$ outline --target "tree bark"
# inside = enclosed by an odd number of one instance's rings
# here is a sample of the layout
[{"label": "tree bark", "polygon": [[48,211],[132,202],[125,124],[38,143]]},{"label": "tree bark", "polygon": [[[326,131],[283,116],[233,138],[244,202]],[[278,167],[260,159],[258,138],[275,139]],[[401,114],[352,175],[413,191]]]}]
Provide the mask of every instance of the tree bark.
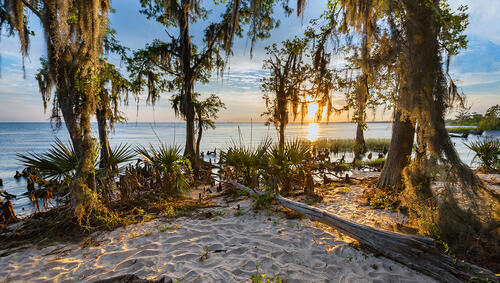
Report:
[{"label": "tree bark", "polygon": [[[79,109],[80,114],[77,122],[78,115],[75,112],[72,95],[62,95],[60,94],[58,98],[62,114],[68,131],[73,144],[75,154],[78,161],[78,166],[76,170],[75,176],[72,180],[70,189],[71,195],[71,209],[80,221],[82,216],[86,213],[86,209],[94,206],[93,200],[89,195],[90,191],[95,190],[96,186],[95,172],[94,163],[92,159],[93,151],[90,118],[90,109],[91,101],[84,101],[83,109]],[[61,88],[59,89],[71,89],[71,87]]]},{"label": "tree bark", "polygon": [[366,145],[364,137],[363,126],[361,122],[358,122],[357,125],[356,135],[355,144],[355,159],[361,159],[361,155],[365,153],[366,151]]},{"label": "tree bark", "polygon": [[285,123],[284,121],[280,121],[279,126],[279,146],[282,148],[284,148],[285,140]]},{"label": "tree bark", "polygon": [[199,118],[198,116],[199,121],[198,122],[198,135],[196,143],[196,152],[198,159],[200,156],[200,147],[203,131],[203,125],[201,117],[201,114]]},{"label": "tree bark", "polygon": [[[348,221],[334,215],[324,210],[291,200],[277,194],[276,199],[278,203],[284,206],[306,216],[312,220],[321,222],[356,240],[363,246],[367,247],[376,253],[407,266],[417,271],[432,277],[440,281],[449,282],[458,282],[465,281],[475,278],[486,278],[496,283],[500,278],[488,270],[468,263],[456,260],[447,255],[442,254],[435,247],[433,239],[418,235],[410,235],[397,233],[378,229]],[[263,195],[263,191],[253,190],[233,181],[226,181],[237,189],[241,189],[253,194]]]},{"label": "tree bark", "polygon": [[98,127],[99,138],[100,146],[100,161],[99,166],[101,169],[105,168],[112,169],[109,164],[111,153],[110,144],[109,146],[108,130],[106,110],[97,108],[96,112],[96,116]]},{"label": "tree bark", "polygon": [[402,182],[402,173],[404,168],[409,164],[414,141],[415,132],[415,128],[412,122],[406,119],[404,121],[401,117],[401,112],[396,109],[394,115],[394,119],[392,127],[392,133],[391,142],[387,158],[377,184],[378,189],[382,189],[390,187],[401,188]]},{"label": "tree bark", "polygon": [[186,139],[184,155],[189,158],[195,168],[196,167],[197,161],[197,155],[195,147],[195,115],[193,99],[193,86],[195,73],[191,66],[192,52],[192,45],[190,40],[189,23],[189,10],[186,6],[188,5],[187,1],[183,0],[181,6],[184,12],[180,16],[179,21],[181,48],[183,79],[183,86],[182,90],[183,94],[183,107],[185,112],[186,124]]},{"label": "tree bark", "polygon": [[369,52],[370,46],[368,30],[369,20],[369,5],[366,5],[365,10],[365,21],[363,27],[363,35],[361,51],[362,60],[361,61],[361,75],[359,81],[357,92],[357,126],[355,143],[354,156],[355,160],[359,160],[366,151],[367,150],[364,135],[363,129],[366,123],[366,112],[367,102],[370,95],[369,86],[370,61],[370,56]]}]

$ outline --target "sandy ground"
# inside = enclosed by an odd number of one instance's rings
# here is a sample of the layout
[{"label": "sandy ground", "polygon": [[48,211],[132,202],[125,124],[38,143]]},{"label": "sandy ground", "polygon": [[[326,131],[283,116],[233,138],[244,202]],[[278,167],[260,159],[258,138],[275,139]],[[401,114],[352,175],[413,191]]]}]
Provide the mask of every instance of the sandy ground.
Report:
[{"label": "sandy ground", "polygon": [[[323,225],[308,220],[287,219],[281,214],[266,212],[253,213],[250,199],[244,199],[217,209],[211,208],[214,218],[200,219],[182,217],[174,220],[159,218],[149,222],[117,229],[111,232],[95,234],[91,245],[73,244],[61,244],[40,249],[32,248],[0,258],[0,282],[90,282],[126,274],[135,274],[142,278],[154,279],[166,276],[180,282],[250,282],[251,275],[259,273],[279,277],[285,282],[434,282],[430,278],[393,261],[354,249],[349,245],[350,239]],[[360,207],[353,199],[363,189],[353,186],[348,193],[327,195],[325,204],[319,206],[354,222],[376,226],[402,220],[395,213]],[[244,215],[235,216],[237,203]]]}]

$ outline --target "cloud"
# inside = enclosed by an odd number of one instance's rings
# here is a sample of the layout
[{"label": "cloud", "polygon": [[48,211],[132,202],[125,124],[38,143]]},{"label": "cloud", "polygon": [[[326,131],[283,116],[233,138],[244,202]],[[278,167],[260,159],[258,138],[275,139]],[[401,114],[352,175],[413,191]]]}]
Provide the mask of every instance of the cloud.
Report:
[{"label": "cloud", "polygon": [[500,26],[498,23],[498,16],[500,13],[500,1],[496,0],[449,0],[450,5],[452,8],[456,8],[460,5],[467,5],[469,9],[468,9],[470,24],[466,32],[470,35],[478,37],[484,40],[488,40],[500,45]]}]

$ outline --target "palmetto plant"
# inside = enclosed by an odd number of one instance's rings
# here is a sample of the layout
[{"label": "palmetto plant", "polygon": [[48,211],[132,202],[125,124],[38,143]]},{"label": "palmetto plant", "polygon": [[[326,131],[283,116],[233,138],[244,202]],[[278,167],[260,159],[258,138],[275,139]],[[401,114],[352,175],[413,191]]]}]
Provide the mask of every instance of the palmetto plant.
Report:
[{"label": "palmetto plant", "polygon": [[271,185],[276,190],[280,187],[282,192],[289,192],[292,188],[292,184],[295,179],[299,179],[299,184],[301,180],[300,176],[305,177],[308,166],[308,161],[311,157],[311,153],[310,146],[307,142],[296,139],[295,140],[287,141],[282,147],[278,144],[274,146],[268,151],[269,159],[269,180],[271,180]]},{"label": "palmetto plant", "polygon": [[[130,145],[126,144],[120,144],[111,149],[109,154],[108,167],[106,168],[101,168],[96,170],[96,174],[105,177],[113,177],[123,171],[124,167],[122,164],[126,164],[133,160],[136,156],[136,153],[132,150]],[[103,158],[102,156],[99,158]]]},{"label": "palmetto plant", "polygon": [[268,160],[267,150],[271,145],[271,139],[264,139],[259,146],[255,148],[239,145],[233,141],[226,151],[221,152],[221,159],[222,163],[233,168],[235,176],[230,176],[237,179],[242,178],[245,185],[252,186],[258,185],[259,171],[267,168]]},{"label": "palmetto plant", "polygon": [[[25,166],[35,168],[39,173],[41,178],[50,181],[55,181],[60,183],[73,177],[76,171],[78,164],[77,159],[71,142],[66,144],[56,137],[56,140],[47,151],[40,153],[17,154],[19,161]],[[96,175],[101,176],[112,176],[124,169],[119,165],[129,162],[134,158],[135,154],[130,150],[130,146],[126,144],[120,144],[112,149],[109,162],[111,168],[111,172],[107,169],[100,169],[96,171]],[[99,163],[98,155],[96,155],[93,161],[95,165]],[[98,145],[94,144],[94,152],[98,152]]]},{"label": "palmetto plant", "polygon": [[162,143],[157,147],[150,145],[149,149],[143,146],[137,146],[135,150],[141,156],[145,163],[151,165],[157,175],[162,181],[162,185],[165,185],[167,190],[173,190],[177,193],[181,193],[185,191],[190,187],[189,182],[192,176],[191,164],[188,159],[182,156],[181,151],[181,147],[174,145],[170,146]]},{"label": "palmetto plant", "polygon": [[468,148],[475,152],[475,155],[472,162],[476,162],[479,158],[479,164],[481,164],[481,169],[486,172],[500,171],[500,140],[496,139],[483,139],[481,140],[472,141],[468,143],[464,143]]},{"label": "palmetto plant", "polygon": [[78,164],[73,147],[71,143],[66,144],[57,138],[55,142],[46,152],[40,153],[17,154],[18,160],[25,166],[37,169],[41,177],[47,180],[61,182],[64,180],[73,176],[77,168]]}]

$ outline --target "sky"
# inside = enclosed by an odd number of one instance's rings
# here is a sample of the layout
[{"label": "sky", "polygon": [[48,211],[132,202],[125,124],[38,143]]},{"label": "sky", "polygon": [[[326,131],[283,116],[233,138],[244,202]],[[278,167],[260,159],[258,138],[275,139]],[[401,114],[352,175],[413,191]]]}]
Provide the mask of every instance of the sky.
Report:
[{"label": "sky", "polygon": [[[264,121],[260,114],[266,110],[260,87],[260,79],[267,74],[262,69],[262,62],[266,58],[264,47],[302,34],[310,20],[319,17],[326,7],[326,0],[309,0],[303,18],[299,18],[294,15],[286,17],[280,7],[276,9],[276,15],[281,23],[280,27],[272,31],[269,39],[258,41],[255,45],[252,58],[250,56],[250,42],[247,37],[237,38],[235,43],[234,56],[230,58],[229,68],[222,78],[213,77],[207,85],[197,84],[194,89],[204,95],[215,93],[225,102],[227,109],[221,111],[219,121],[243,122],[248,121]],[[453,58],[450,71],[458,86],[467,96],[472,106],[471,110],[483,114],[489,106],[500,103],[500,0],[448,0],[454,9],[460,5],[468,5],[470,24],[466,32],[469,39],[469,48]],[[39,58],[45,55],[45,42],[37,18],[30,16],[28,20],[37,34],[32,38],[29,57],[25,59],[26,77],[23,76],[21,56],[19,54],[19,43],[17,39],[2,36],[0,43],[1,65],[0,90],[0,122],[29,122],[49,120],[50,108],[45,114],[35,75],[40,67]],[[132,50],[142,48],[154,39],[167,40],[164,28],[156,22],[149,20],[139,12],[140,8],[139,0],[112,0],[112,6],[116,11],[110,15],[111,25],[117,32],[118,41]],[[174,115],[169,103],[170,94],[165,93],[154,107],[146,104],[143,94],[138,108],[132,100],[128,107],[123,104],[121,108],[130,122],[170,122],[179,121]],[[192,25],[193,41],[199,40],[206,23]],[[368,117],[374,120],[390,120],[390,114],[386,111],[377,111]],[[212,5],[207,7],[213,10],[209,19],[217,19],[221,11]],[[345,114],[340,116],[333,116],[329,121],[347,121],[350,117]],[[110,61],[125,69],[116,56],[110,55]],[[334,104],[343,105],[342,95],[334,97]]]}]

